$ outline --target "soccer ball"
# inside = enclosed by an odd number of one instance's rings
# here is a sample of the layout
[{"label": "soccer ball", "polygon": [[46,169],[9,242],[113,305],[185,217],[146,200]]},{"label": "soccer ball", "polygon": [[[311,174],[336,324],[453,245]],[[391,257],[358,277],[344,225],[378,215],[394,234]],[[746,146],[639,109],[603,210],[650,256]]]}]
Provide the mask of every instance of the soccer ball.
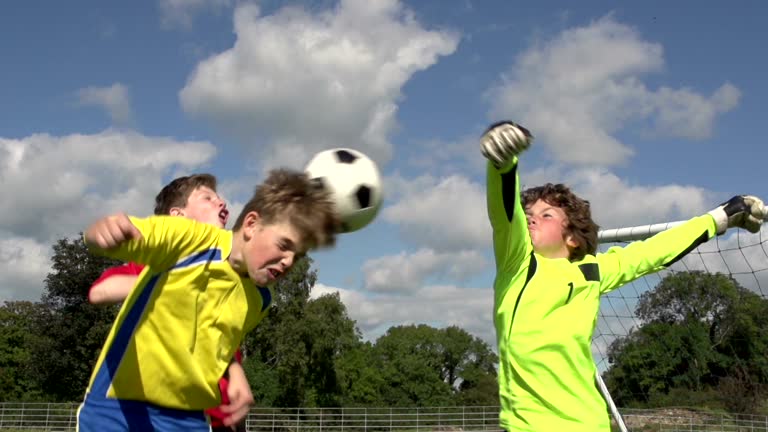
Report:
[{"label": "soccer ball", "polygon": [[375,163],[368,157],[359,151],[347,148],[336,148],[320,152],[313,157],[306,166],[305,171],[309,177],[331,191],[332,198],[335,203],[337,213],[341,220],[341,232],[345,233],[356,231],[371,223],[377,214],[382,204],[382,189],[379,171]]}]

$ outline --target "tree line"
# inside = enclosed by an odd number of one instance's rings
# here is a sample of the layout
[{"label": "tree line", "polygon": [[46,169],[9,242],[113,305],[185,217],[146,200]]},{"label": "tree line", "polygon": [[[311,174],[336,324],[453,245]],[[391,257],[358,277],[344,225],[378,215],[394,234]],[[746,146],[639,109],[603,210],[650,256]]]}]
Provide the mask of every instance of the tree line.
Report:
[{"label": "tree line", "polygon": [[[274,407],[399,406],[496,405],[498,401],[495,366],[499,359],[487,343],[457,327],[439,329],[424,325],[408,325],[392,327],[374,342],[365,341],[336,293],[310,299],[310,292],[318,277],[310,258],[304,258],[278,283],[269,315],[246,338],[241,348],[244,355],[243,364],[258,406]],[[110,259],[91,255],[81,240],[64,238],[53,244],[52,267],[44,282],[43,293],[39,301],[9,301],[0,306],[0,401],[25,401],[66,402],[82,400],[94,365],[120,306],[95,306],[87,302],[88,289],[104,269],[121,263]]]},{"label": "tree line", "polygon": [[[244,367],[259,407],[404,407],[470,405],[498,405],[497,357],[490,345],[456,326],[438,329],[425,325],[396,325],[374,341],[365,341],[337,294],[309,297],[318,276],[309,257],[298,262],[276,287],[271,312],[243,342]],[[765,412],[768,382],[768,301],[725,275],[694,272],[667,274],[655,288],[642,294],[634,310],[641,324],[613,342],[608,349],[609,368],[602,374],[617,405],[627,407],[689,406],[743,413]],[[120,306],[95,306],[87,303],[88,288],[104,269],[120,263],[90,254],[80,239],[62,239],[53,244],[52,269],[45,279],[40,301],[9,301],[0,306],[0,401],[32,401],[61,402],[82,400],[93,365]]]},{"label": "tree line", "polygon": [[768,388],[768,300],[742,286],[730,276],[695,271],[668,274],[655,288],[642,294],[635,309],[635,314],[643,324],[624,337],[616,339],[609,348],[608,359],[612,365],[603,376],[618,406],[643,408],[648,407],[681,406],[720,409],[736,413],[767,413]]}]

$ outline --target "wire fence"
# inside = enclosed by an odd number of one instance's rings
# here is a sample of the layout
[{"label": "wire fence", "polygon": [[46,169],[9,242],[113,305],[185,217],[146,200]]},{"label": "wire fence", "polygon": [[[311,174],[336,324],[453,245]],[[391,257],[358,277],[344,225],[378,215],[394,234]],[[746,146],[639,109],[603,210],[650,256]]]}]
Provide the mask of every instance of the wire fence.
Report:
[{"label": "wire fence", "polygon": [[[398,408],[253,408],[247,418],[247,431],[252,432],[352,432],[356,431],[373,432],[405,432],[498,431],[498,407],[468,406],[450,407]],[[625,409],[621,410],[630,432],[768,432],[768,416],[725,414],[678,408],[666,408],[651,410]],[[53,432],[74,431],[77,403],[11,403],[0,403],[0,431],[25,432]]]}]

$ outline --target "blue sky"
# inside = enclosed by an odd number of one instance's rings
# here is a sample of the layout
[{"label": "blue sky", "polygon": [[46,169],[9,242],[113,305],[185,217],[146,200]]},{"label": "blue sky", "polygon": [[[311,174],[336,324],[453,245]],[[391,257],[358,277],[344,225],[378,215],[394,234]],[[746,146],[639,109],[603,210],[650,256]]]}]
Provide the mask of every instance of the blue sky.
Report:
[{"label": "blue sky", "polygon": [[420,322],[437,325],[456,324],[492,342],[490,229],[485,218],[483,165],[476,139],[489,122],[511,118],[529,127],[538,139],[521,163],[522,183],[566,182],[592,202],[596,221],[606,228],[689,218],[740,192],[766,196],[763,129],[768,91],[765,77],[768,4],[761,2],[617,2],[599,1],[568,2],[347,0],[298,2],[214,0],[148,0],[129,2],[9,0],[0,15],[0,179],[5,192],[0,200],[0,300],[39,298],[51,245],[58,237],[73,236],[95,218],[119,210],[148,215],[156,191],[177,175],[206,171],[219,176],[222,193],[236,213],[267,169],[283,165],[299,169],[316,152],[329,147],[355,147],[377,160],[385,178],[385,206],[376,221],[365,230],[344,236],[335,249],[314,254],[320,282],[315,294],[338,291],[366,337],[375,337],[391,325]]}]

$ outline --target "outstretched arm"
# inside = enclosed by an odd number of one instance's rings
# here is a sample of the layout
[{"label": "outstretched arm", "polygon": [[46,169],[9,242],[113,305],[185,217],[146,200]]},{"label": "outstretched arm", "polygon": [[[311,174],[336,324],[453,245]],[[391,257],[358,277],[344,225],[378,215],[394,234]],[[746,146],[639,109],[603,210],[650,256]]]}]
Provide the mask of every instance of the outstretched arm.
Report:
[{"label": "outstretched arm", "polygon": [[481,152],[488,159],[487,174],[487,205],[489,217],[493,231],[494,250],[497,269],[497,273],[510,273],[519,268],[532,251],[532,247],[527,227],[527,222],[520,199],[520,189],[518,173],[518,154],[527,149],[533,138],[528,130],[512,122],[503,122],[491,126],[481,138]]},{"label": "outstretched arm", "polygon": [[694,218],[683,224],[662,232],[644,241],[634,242],[624,248],[618,247],[612,248],[597,257],[601,275],[601,292],[607,292],[644,275],[662,270],[672,265],[700,245],[718,234],[722,234],[729,228],[742,228],[754,233],[759,232],[762,223],[768,214],[763,203],[759,198],[744,195],[734,197],[707,214]]}]

